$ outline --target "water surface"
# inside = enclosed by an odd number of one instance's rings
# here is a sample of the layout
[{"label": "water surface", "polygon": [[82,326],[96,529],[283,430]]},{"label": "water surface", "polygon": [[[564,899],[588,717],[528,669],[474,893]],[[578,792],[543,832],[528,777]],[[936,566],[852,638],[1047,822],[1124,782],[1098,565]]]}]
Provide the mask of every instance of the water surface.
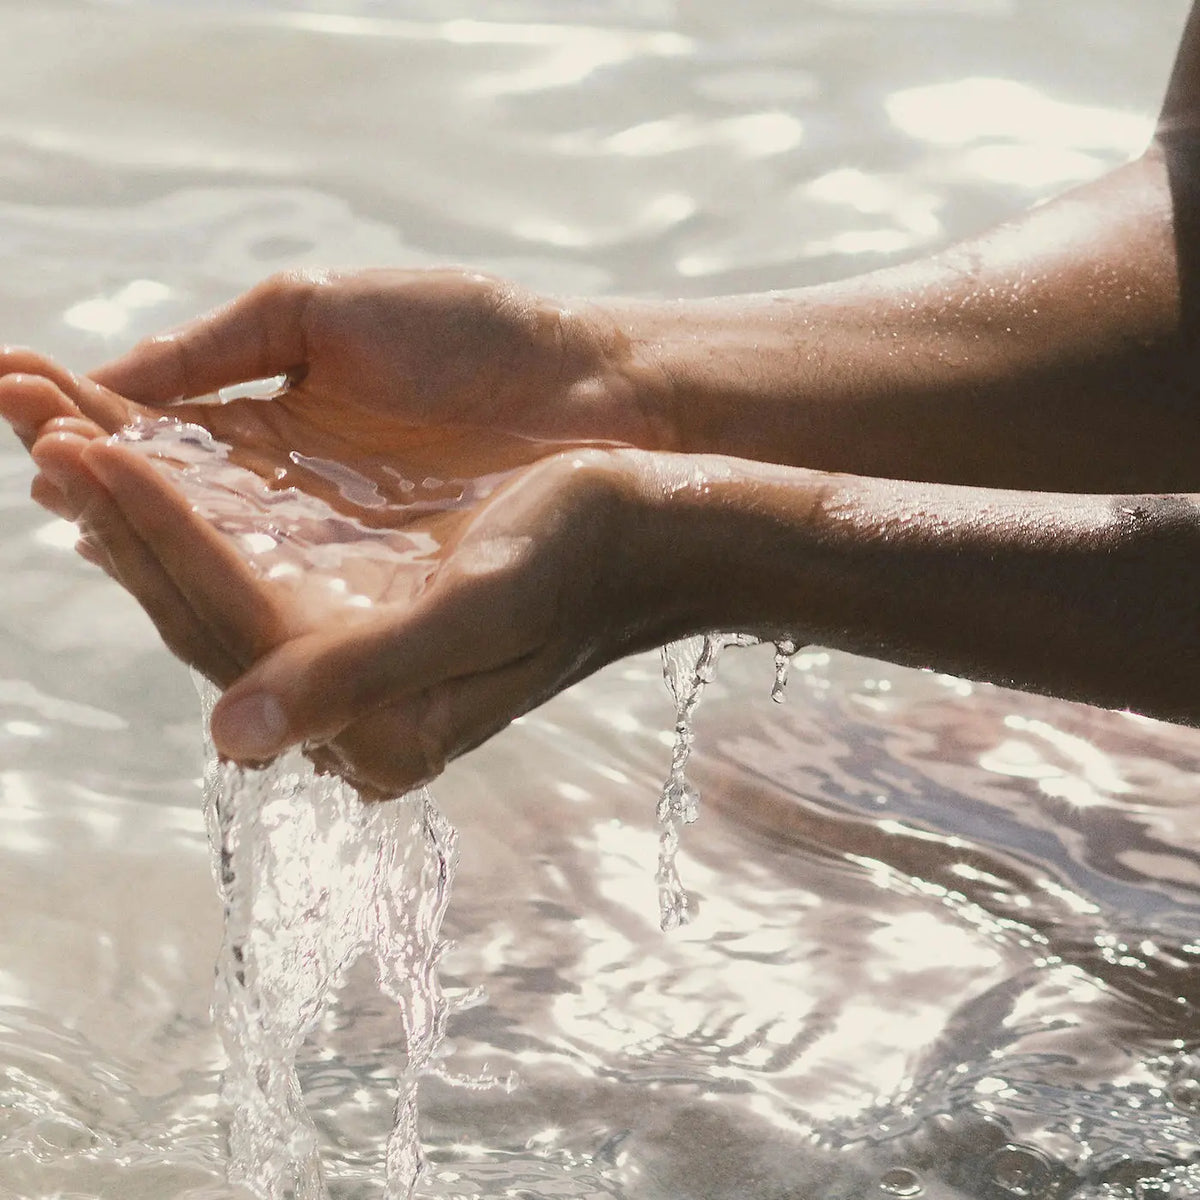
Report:
[{"label": "water surface", "polygon": [[[1156,1195],[1147,1180],[1177,1180],[1199,1153],[1190,1062],[1198,1012],[1200,740],[1190,731],[812,650],[797,660],[786,706],[770,703],[771,654],[730,651],[699,713],[692,769],[705,800],[680,857],[696,920],[668,937],[656,927],[654,803],[669,757],[673,708],[652,657],[619,664],[530,716],[446,774],[438,799],[462,833],[444,984],[488,993],[451,1024],[446,1072],[520,1077],[512,1095],[429,1081],[423,1099],[430,1196],[738,1198],[1084,1196]],[[79,369],[286,266],[471,263],[562,294],[699,295],[832,279],[943,245],[1136,153],[1156,103],[1187,4],[1180,0],[880,0],[719,3],[366,3],[8,3],[0,4],[6,63],[0,82],[0,337],[43,347]],[[130,602],[69,553],[70,532],[28,505],[25,457],[11,438],[0,449],[0,1195],[225,1200],[223,1122],[216,1098],[222,1051],[207,1017],[220,920],[199,811],[199,729],[192,687]],[[399,1026],[368,977],[353,978],[301,1066],[338,1196],[376,1194]]]}]

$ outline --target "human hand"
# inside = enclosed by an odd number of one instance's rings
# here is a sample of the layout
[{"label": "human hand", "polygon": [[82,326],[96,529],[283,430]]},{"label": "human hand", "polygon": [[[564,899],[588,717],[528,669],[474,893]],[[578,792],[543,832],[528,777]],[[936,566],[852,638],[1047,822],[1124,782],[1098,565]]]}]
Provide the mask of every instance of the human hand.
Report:
[{"label": "human hand", "polygon": [[670,437],[663,399],[667,387],[650,366],[635,364],[616,322],[595,304],[563,305],[491,276],[452,269],[417,271],[381,269],[350,273],[296,272],[273,276],[228,305],[164,335],[148,340],[91,374],[99,382],[136,401],[160,407],[253,379],[286,375],[291,383],[284,404],[311,429],[323,427],[340,434],[347,423],[363,423],[384,439],[386,450],[396,435],[407,444],[414,428],[470,426],[542,441],[623,443],[661,449]]},{"label": "human hand", "polygon": [[[111,444],[103,427],[142,415],[141,410],[93,383],[18,354],[7,363],[41,371],[0,380],[0,410],[25,439],[41,469],[34,493],[58,513],[83,524],[85,555],[108,569],[143,604],[171,649],[229,690],[213,716],[217,746],[239,762],[259,761],[301,741],[319,767],[351,778],[367,795],[393,795],[436,773],[447,759],[475,745],[519,714],[603,663],[657,639],[645,629],[631,584],[645,585],[644,572],[630,570],[635,528],[620,515],[629,498],[628,482],[644,455],[593,450],[557,455],[518,470],[471,507],[434,510],[347,531],[345,518],[321,496],[293,488],[332,517],[323,533],[309,522],[307,535],[333,568],[279,573],[273,551],[246,550],[245,531],[278,529],[278,514],[263,514],[263,483],[244,468],[224,464],[215,492],[205,492],[177,459],[154,461],[133,445]],[[276,702],[274,725],[255,741],[241,701],[264,693]],[[424,537],[432,550],[413,556],[414,540]]]},{"label": "human hand", "polygon": [[[292,743],[328,745],[337,753],[337,770],[369,794],[396,795],[438,775],[448,761],[478,745],[519,716],[606,663],[659,642],[640,598],[649,584],[631,511],[635,509],[639,452],[583,450],[549,457],[518,472],[480,505],[462,515],[432,576],[419,594],[405,601],[377,604],[356,624],[320,621],[277,645],[226,691],[213,713],[212,738],[226,756],[245,763],[271,757]],[[128,483],[109,473],[105,481],[116,496]]]},{"label": "human hand", "polygon": [[[32,485],[33,498],[59,515],[84,525],[79,552],[110,572],[150,610],[172,651],[218,683],[226,685],[281,635],[279,631],[237,641],[231,661],[216,654],[221,632],[179,620],[189,601],[151,569],[154,555],[130,553],[138,538],[84,460],[89,444],[119,433],[145,439],[157,430],[187,428],[200,437],[156,439],[152,452],[164,463],[174,459],[176,482],[188,486],[192,503],[230,536],[241,537],[243,546],[261,544],[264,526],[292,549],[289,563],[258,561],[256,570],[306,574],[306,604],[313,608],[318,577],[326,585],[325,604],[340,607],[333,586],[361,599],[395,598],[397,588],[415,589],[432,567],[416,570],[422,549],[436,544],[431,526],[495,487],[505,474],[545,453],[544,444],[468,429],[411,429],[367,413],[350,414],[339,428],[332,412],[320,412],[286,394],[276,399],[174,405],[169,418],[31,351],[12,347],[0,352],[0,409],[42,469]],[[200,441],[211,434],[210,446],[228,447],[227,457],[209,452],[202,469],[187,469],[180,457],[206,457]],[[337,554],[336,571],[317,571],[313,557]],[[402,528],[420,517],[424,528],[405,535]],[[289,495],[307,500],[308,510],[288,504]],[[116,543],[123,549],[115,556],[107,552]]]}]

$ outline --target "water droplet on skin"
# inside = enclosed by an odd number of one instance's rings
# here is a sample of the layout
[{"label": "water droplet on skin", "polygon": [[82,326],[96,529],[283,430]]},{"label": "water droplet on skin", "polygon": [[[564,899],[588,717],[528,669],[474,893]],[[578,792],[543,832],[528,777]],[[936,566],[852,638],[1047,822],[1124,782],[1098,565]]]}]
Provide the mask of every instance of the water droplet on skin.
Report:
[{"label": "water droplet on skin", "polygon": [[923,1191],[923,1185],[918,1175],[914,1172],[906,1168],[893,1168],[884,1173],[879,1182],[879,1190],[891,1196],[906,1197],[912,1197],[920,1195]]}]

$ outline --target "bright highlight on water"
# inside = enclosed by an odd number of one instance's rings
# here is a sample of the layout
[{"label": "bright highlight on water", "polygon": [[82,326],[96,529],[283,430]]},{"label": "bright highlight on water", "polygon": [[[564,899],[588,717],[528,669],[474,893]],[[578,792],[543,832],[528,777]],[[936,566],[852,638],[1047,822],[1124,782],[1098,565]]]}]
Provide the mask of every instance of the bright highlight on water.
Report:
[{"label": "bright highlight on water", "polygon": [[[690,922],[663,938],[655,919],[653,804],[675,740],[656,662],[638,658],[588,680],[459,765],[437,795],[459,830],[464,863],[441,931],[449,1036],[423,1079],[424,1197],[652,1200],[919,1196],[1163,1200],[1200,1195],[1196,1070],[1199,762],[1195,733],[808,649],[792,661],[786,709],[765,702],[770,651],[723,656],[686,769],[704,793],[704,819],[682,830]],[[339,0],[337,14],[299,13],[279,0],[0,3],[9,57],[0,83],[5,133],[3,334],[86,367],[284,267],[466,261],[554,295],[693,295],[766,290],[844,277],[958,238],[1121,161],[1145,141],[1187,0],[875,0],[564,6],[515,0],[500,21],[436,0],[390,5]],[[0,887],[0,1195],[228,1200],[226,1122],[215,1100],[223,1056],[207,1016],[220,925],[195,798],[195,701],[138,613],[69,550],[75,536],[30,508],[24,451],[0,445],[4,588],[0,597]],[[340,1200],[375,1197],[406,1050],[366,949],[299,1056],[329,1191]],[[449,1086],[448,1064],[470,1077],[519,1075],[518,1093]],[[396,837],[424,837],[406,807]],[[268,570],[285,551],[251,542]],[[489,999],[459,1005],[476,981]]]}]

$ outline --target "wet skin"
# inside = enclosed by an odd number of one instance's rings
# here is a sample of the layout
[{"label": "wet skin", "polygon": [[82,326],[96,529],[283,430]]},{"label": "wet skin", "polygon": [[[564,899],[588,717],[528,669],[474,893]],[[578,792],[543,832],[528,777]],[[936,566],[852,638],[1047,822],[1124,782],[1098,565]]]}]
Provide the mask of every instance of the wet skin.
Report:
[{"label": "wet skin", "polygon": [[[141,405],[28,351],[9,350],[1,360],[0,407],[41,468],[32,490],[39,503],[81,526],[80,551],[128,589],[148,612],[171,650],[225,688],[274,648],[318,643],[354,626],[357,638],[370,639],[373,627],[402,613],[417,620],[410,640],[415,693],[367,704],[371,711],[347,721],[335,704],[327,710],[333,725],[306,731],[307,751],[319,767],[351,778],[368,795],[393,795],[439,772],[448,755],[466,748],[447,732],[458,705],[471,708],[476,737],[480,703],[505,686],[509,662],[520,679],[537,675],[526,662],[538,640],[514,620],[501,627],[474,619],[467,653],[431,668],[438,653],[421,630],[418,599],[440,575],[440,596],[452,579],[502,591],[504,571],[535,556],[523,535],[509,533],[510,515],[539,502],[533,484],[551,473],[583,481],[588,450],[570,460],[545,443],[462,427],[419,427],[372,410],[338,405],[339,420],[330,420],[324,400],[310,389],[295,387],[275,399],[175,405],[165,410]],[[397,556],[389,569],[347,558],[349,591],[373,601],[371,608],[329,609],[326,580],[313,572],[283,584],[254,569],[228,532],[228,522],[207,519],[183,493],[167,462],[153,461],[108,436],[138,421],[158,419],[164,414],[200,425],[235,448],[231,457],[269,486],[295,488],[377,529],[392,527],[406,540],[421,533],[443,548],[439,563],[415,566]],[[411,496],[397,482],[436,472],[443,478],[501,477],[504,498],[412,514]],[[344,466],[370,479],[387,505],[365,509],[352,504],[321,475],[295,466],[295,454]],[[593,537],[572,530],[572,550],[559,550],[558,559],[580,558],[573,579],[590,579],[596,558],[588,550],[606,528],[591,505],[585,521]],[[554,579],[546,579],[532,604],[522,600],[524,612],[554,604]],[[241,528],[265,522],[248,491]],[[419,682],[453,672],[436,695]],[[345,522],[330,522],[324,548],[345,529]],[[226,725],[244,735],[244,719],[233,713]],[[580,651],[563,644],[572,666]],[[542,524],[564,521],[557,511]],[[515,715],[506,709],[497,725]]]},{"label": "wet skin", "polygon": [[[819,289],[700,302],[557,302],[483,275],[453,271],[277,276],[218,312],[138,347],[84,380],[27,351],[9,351],[0,365],[0,408],[39,463],[34,498],[84,526],[82,549],[136,595],[174,651],[227,689],[212,722],[218,748],[239,761],[259,761],[294,743],[376,795],[400,792],[592,669],[670,637],[719,627],[801,639],[1200,725],[1200,656],[1200,368],[1195,265],[1200,253],[1200,19],[1192,13],[1155,138],[1144,156],[985,235],[929,259]],[[388,469],[405,460],[439,477],[509,471],[494,493],[454,512],[406,514],[398,503],[382,507],[382,523],[425,530],[444,551],[419,589],[377,580],[372,609],[314,619],[301,594],[274,586],[144,458],[106,439],[133,416],[165,412],[206,426],[247,470],[341,505],[326,479],[296,468],[295,453],[350,467],[398,502]],[[180,403],[228,384],[279,373],[292,382],[281,398],[217,406]]]}]

